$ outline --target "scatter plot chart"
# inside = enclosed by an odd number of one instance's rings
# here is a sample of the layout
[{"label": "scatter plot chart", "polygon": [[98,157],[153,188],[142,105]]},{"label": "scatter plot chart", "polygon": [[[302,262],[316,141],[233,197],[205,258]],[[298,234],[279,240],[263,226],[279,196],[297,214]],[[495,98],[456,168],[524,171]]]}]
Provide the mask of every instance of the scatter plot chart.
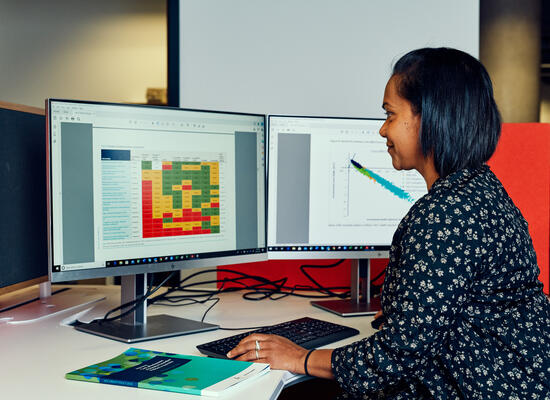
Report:
[{"label": "scatter plot chart", "polygon": [[330,172],[332,184],[329,202],[329,224],[335,226],[394,226],[407,212],[417,199],[426,193],[426,187],[423,179],[417,171],[398,171],[393,168],[390,157],[387,153],[385,143],[377,147],[371,143],[353,143],[353,149],[349,143],[340,142],[333,145]]},{"label": "scatter plot chart", "polygon": [[373,171],[363,167],[363,166],[356,161],[352,159],[350,161],[354,168],[360,173],[364,175],[368,178],[377,183],[382,187],[392,193],[399,198],[407,201],[414,204],[415,199],[409,193]]}]

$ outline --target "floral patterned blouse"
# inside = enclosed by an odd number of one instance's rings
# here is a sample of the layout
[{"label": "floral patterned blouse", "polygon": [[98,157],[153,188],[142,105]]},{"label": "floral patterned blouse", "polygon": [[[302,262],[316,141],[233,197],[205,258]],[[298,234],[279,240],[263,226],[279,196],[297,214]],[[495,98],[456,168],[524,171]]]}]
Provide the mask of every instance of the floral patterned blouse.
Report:
[{"label": "floral patterned blouse", "polygon": [[550,399],[550,302],[542,291],[536,257],[525,220],[489,167],[485,165],[479,168],[461,170],[435,182],[428,194],[416,202],[400,223],[394,236],[382,294],[382,307],[386,320],[382,330],[364,340],[333,350],[332,369],[338,383],[351,397],[405,399]]}]

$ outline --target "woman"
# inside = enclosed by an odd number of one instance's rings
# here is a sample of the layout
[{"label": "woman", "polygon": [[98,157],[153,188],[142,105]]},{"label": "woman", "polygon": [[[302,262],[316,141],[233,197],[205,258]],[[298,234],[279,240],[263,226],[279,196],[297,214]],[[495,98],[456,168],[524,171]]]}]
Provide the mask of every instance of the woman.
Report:
[{"label": "woman", "polygon": [[350,396],[369,398],[379,395],[389,398],[550,399],[550,303],[542,291],[542,285],[538,280],[539,270],[526,222],[486,163],[494,152],[500,133],[500,117],[493,97],[490,79],[485,69],[476,59],[461,51],[445,48],[426,48],[409,52],[397,62],[385,89],[383,105],[387,118],[379,133],[385,138],[394,168],[401,170],[417,169],[426,181],[428,193],[415,203],[398,227],[393,239],[382,295],[382,311],[386,322],[376,334],[353,344],[332,350],[317,350],[310,352],[281,337],[255,334],[244,339],[228,356],[243,360],[256,360],[256,341],[260,342],[259,361],[270,363],[272,368],[336,380]]}]

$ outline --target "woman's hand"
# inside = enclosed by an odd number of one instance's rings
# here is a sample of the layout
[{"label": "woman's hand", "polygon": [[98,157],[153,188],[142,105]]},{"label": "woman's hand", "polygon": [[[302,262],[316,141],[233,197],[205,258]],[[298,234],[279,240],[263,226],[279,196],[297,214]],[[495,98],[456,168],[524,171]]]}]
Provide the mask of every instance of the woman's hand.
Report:
[{"label": "woman's hand", "polygon": [[380,311],[374,316],[374,320],[371,323],[372,327],[379,330],[382,329],[383,326],[385,321],[385,318],[382,311]]},{"label": "woman's hand", "polygon": [[233,349],[227,354],[228,358],[244,361],[248,361],[268,363],[272,369],[276,369],[287,370],[294,373],[304,374],[304,362],[307,350],[301,347],[289,340],[281,336],[255,333],[245,338]]}]

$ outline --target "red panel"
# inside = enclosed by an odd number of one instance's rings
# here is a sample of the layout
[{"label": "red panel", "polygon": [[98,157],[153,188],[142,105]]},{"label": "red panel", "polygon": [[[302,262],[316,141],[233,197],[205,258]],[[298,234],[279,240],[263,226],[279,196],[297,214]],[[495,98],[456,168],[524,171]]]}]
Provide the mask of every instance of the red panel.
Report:
[{"label": "red panel", "polygon": [[[229,269],[252,275],[259,276],[271,280],[276,280],[284,278],[288,278],[285,286],[293,286],[298,285],[315,286],[300,270],[300,265],[330,265],[338,260],[268,260],[270,261],[222,266],[218,267],[224,269]],[[349,288],[350,284],[350,262],[347,260],[336,267],[327,269],[317,269],[309,268],[305,270],[321,285],[328,287],[336,287],[343,286]],[[371,261],[372,267],[371,272],[373,278],[381,272],[387,264],[388,259],[376,259]],[[237,277],[237,275],[223,272],[218,272],[217,277],[220,279]],[[223,287],[230,287],[241,286],[236,284],[227,284]],[[383,281],[382,277],[374,283],[381,284]],[[250,281],[249,283],[259,283]]]},{"label": "red panel", "polygon": [[550,222],[550,124],[533,124],[503,124],[502,135],[495,153],[489,162],[491,168],[503,184],[506,190],[527,221],[541,272],[539,278],[544,284],[545,293],[549,294],[550,284],[549,264]]}]

